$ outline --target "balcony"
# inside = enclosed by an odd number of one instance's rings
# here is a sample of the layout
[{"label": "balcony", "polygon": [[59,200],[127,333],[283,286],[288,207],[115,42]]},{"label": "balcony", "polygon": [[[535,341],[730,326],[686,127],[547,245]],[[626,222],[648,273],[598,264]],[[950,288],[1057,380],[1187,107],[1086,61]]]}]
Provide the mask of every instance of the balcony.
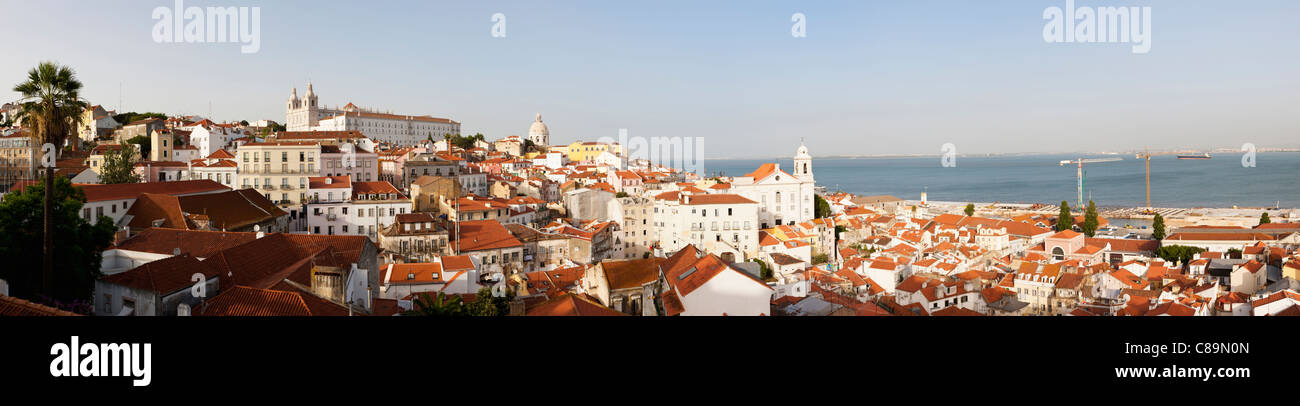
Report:
[{"label": "balcony", "polygon": [[336,221],[337,219],[337,215],[335,214],[328,214],[325,216],[327,221]]}]

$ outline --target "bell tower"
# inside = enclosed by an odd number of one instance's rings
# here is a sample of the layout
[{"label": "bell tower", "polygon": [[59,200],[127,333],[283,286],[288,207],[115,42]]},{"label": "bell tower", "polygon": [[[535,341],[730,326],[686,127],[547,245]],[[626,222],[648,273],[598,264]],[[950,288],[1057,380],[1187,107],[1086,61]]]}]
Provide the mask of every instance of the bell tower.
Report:
[{"label": "bell tower", "polygon": [[793,159],[794,166],[795,166],[793,174],[795,176],[801,180],[808,182],[814,182],[814,176],[811,167],[812,158],[809,154],[807,148],[801,140],[801,144],[796,154]]}]

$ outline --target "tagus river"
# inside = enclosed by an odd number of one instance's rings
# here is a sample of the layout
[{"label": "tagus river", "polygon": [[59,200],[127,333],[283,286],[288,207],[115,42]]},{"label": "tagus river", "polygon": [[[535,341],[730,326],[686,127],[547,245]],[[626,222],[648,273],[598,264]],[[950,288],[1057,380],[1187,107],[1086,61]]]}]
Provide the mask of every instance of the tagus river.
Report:
[{"label": "tagus river", "polygon": [[[928,190],[928,198],[933,201],[1027,203],[1057,204],[1064,200],[1074,204],[1076,197],[1076,165],[1059,166],[1059,161],[1078,159],[1073,155],[1034,155],[985,157],[959,156],[955,167],[944,168],[938,157],[813,159],[813,171],[818,185],[832,192],[839,190],[860,195],[890,195],[909,200],[919,199],[922,190]],[[1152,206],[1186,208],[1211,207],[1265,207],[1300,208],[1300,153],[1274,152],[1257,154],[1255,167],[1243,167],[1240,154],[1215,154],[1210,160],[1181,160],[1173,156],[1153,156],[1151,163]],[[1101,207],[1140,207],[1145,205],[1145,163],[1129,154],[1083,156],[1087,158],[1124,158],[1118,162],[1085,164],[1085,200],[1090,196]],[[743,176],[769,160],[739,160],[712,159],[704,161],[705,171],[711,175]],[[777,160],[783,169],[790,172],[792,163],[790,158]]]}]

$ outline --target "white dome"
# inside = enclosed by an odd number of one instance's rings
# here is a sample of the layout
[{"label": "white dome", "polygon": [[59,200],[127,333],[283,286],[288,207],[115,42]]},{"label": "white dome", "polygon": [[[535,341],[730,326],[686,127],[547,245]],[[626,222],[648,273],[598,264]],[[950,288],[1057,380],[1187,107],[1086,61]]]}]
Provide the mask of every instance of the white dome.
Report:
[{"label": "white dome", "polygon": [[529,136],[548,136],[549,132],[548,127],[542,121],[540,113],[536,114],[536,120],[531,126],[529,130]]}]

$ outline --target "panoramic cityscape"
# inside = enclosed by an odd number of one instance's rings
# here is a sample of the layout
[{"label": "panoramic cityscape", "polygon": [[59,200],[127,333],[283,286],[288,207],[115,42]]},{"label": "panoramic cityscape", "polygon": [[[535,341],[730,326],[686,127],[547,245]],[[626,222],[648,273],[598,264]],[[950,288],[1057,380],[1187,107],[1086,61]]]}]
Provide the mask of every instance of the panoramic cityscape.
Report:
[{"label": "panoramic cityscape", "polygon": [[[592,4],[566,15],[536,4],[406,4],[411,14],[442,6],[442,32],[417,51],[381,41],[395,32],[340,35],[314,25],[346,17],[374,27],[380,18],[347,6],[309,12],[303,4],[185,4],[179,1],[102,10],[129,23],[123,28],[75,13],[78,28],[4,50],[0,82],[10,86],[0,109],[0,193],[0,316],[1269,316],[1300,315],[1300,205],[1295,24],[1243,34],[1250,46],[1234,47],[1190,29],[1218,15],[1217,30],[1298,14],[1295,3],[1263,1],[1285,13],[1223,9],[1193,10],[1162,1],[1150,7],[1093,7],[1074,3],[951,5],[915,29],[939,30],[899,44],[865,43],[845,13],[870,9],[877,36],[908,28],[889,21],[928,12],[902,4],[844,5],[851,10],[705,7],[676,21],[677,32],[628,15],[669,13],[653,6]],[[995,21],[975,38],[954,39],[943,23],[967,14]],[[1212,60],[1171,74],[1168,69],[1206,51],[1256,57],[1252,65]],[[121,44],[69,45],[96,31]],[[392,14],[387,26],[423,30],[412,17]],[[57,4],[21,3],[8,8],[48,14]],[[747,70],[765,51],[789,56]],[[869,60],[836,47],[862,48],[883,59]],[[139,68],[120,67],[130,53],[146,58]],[[1053,78],[1055,68],[1077,66],[1072,79]]]}]

